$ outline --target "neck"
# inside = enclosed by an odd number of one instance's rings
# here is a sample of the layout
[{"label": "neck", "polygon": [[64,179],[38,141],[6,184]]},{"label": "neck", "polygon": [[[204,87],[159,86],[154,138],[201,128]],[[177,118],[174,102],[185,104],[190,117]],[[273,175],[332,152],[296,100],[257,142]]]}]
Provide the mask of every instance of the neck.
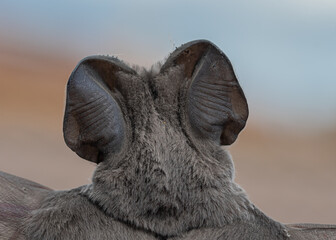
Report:
[{"label": "neck", "polygon": [[106,189],[106,181],[96,176],[93,184],[88,187],[83,193],[92,201],[99,205],[105,213],[118,220],[144,230],[149,231],[162,236],[175,236],[192,229],[201,228],[220,228],[238,222],[249,222],[255,219],[264,219],[264,222],[275,228],[275,231],[279,229],[279,224],[266,217],[250,202],[241,188],[233,182],[229,181],[224,181],[221,186],[201,185],[197,186],[191,183],[187,184],[180,183],[180,186],[173,188],[158,181],[154,185],[150,180],[143,186],[141,179],[137,182],[128,182],[129,179],[115,179],[109,183],[110,189]]}]

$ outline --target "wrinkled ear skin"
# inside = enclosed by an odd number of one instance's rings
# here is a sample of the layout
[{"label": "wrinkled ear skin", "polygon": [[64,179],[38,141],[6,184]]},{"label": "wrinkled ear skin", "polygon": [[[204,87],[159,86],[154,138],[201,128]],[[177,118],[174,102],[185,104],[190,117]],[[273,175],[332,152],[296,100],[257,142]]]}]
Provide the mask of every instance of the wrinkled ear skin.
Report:
[{"label": "wrinkled ear skin", "polygon": [[92,162],[99,163],[104,155],[112,151],[116,151],[120,149],[125,136],[125,123],[122,112],[115,97],[118,93],[117,87],[118,83],[118,72],[122,71],[127,73],[134,74],[133,70],[123,65],[119,60],[112,58],[100,56],[92,56],[84,59],[79,63],[70,76],[67,86],[66,104],[63,127],[64,138],[67,146],[75,152],[81,157]]},{"label": "wrinkled ear skin", "polygon": [[175,50],[171,55],[163,66],[161,70],[163,72],[170,67],[175,66],[184,66],[185,79],[190,79],[190,84],[187,93],[187,99],[186,110],[189,121],[191,125],[197,134],[202,137],[216,142],[222,145],[229,145],[233,143],[242,129],[244,128],[248,117],[248,105],[244,94],[235,75],[230,61],[220,49],[210,42],[205,40],[198,40],[186,44]]}]

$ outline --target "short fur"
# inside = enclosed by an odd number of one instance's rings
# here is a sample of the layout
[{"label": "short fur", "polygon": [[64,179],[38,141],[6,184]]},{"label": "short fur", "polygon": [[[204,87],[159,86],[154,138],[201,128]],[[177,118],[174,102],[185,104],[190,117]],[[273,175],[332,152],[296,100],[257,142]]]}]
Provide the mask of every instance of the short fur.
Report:
[{"label": "short fur", "polygon": [[[68,191],[55,192],[50,190],[43,190],[41,194],[29,196],[37,199],[34,204],[19,217],[15,218],[19,223],[19,234],[22,239],[46,240],[81,239],[144,239],[198,240],[205,239],[288,239],[291,231],[300,239],[296,230],[285,226],[267,217],[250,202],[244,192],[234,181],[234,166],[230,155],[220,146],[220,142],[233,142],[244,125],[247,118],[247,104],[237,81],[225,85],[225,89],[229,87],[228,94],[219,99],[233,98],[220,110],[216,109],[221,102],[213,94],[218,89],[202,83],[208,89],[209,97],[199,104],[210,107],[203,112],[205,120],[198,119],[199,115],[194,115],[197,108],[187,102],[197,98],[198,94],[189,89],[197,83],[197,75],[201,73],[207,75],[209,66],[197,64],[200,59],[207,59],[212,53],[223,62],[226,72],[228,59],[209,41],[195,41],[187,44],[176,50],[162,67],[160,72],[147,72],[137,73],[130,69],[117,59],[104,57],[95,57],[84,60],[77,66],[69,80],[66,111],[64,125],[65,139],[70,148],[84,158],[99,163],[94,175],[92,184]],[[7,220],[0,220],[0,230],[9,232],[0,234],[1,239],[11,239],[15,226],[1,224]],[[205,131],[199,129],[211,122],[220,120],[224,123]],[[185,62],[184,54],[187,50],[197,54],[185,59],[197,59],[193,63]],[[11,177],[17,189],[27,184],[16,177]],[[0,203],[9,203],[8,199],[0,198]],[[0,188],[0,197],[7,191]],[[28,206],[21,202],[16,205]],[[224,129],[228,125],[232,126],[228,129]],[[216,113],[223,110],[224,114]],[[238,103],[230,101],[243,101]]]}]

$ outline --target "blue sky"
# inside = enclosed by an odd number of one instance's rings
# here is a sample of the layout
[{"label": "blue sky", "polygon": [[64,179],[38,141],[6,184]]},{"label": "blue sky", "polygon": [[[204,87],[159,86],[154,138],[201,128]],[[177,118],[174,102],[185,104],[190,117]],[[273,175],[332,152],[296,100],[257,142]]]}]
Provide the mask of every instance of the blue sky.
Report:
[{"label": "blue sky", "polygon": [[156,1],[152,0],[136,1],[73,0],[45,1],[38,0],[24,1],[2,0],[0,4],[0,40],[10,41],[20,45],[25,44],[38,51],[63,52],[79,59],[91,54],[106,54],[115,55],[131,63],[148,67],[157,61],[162,60],[176,47],[188,41],[201,38],[211,40],[223,50],[232,62],[249,101],[252,118],[267,119],[271,122],[320,126],[336,123],[336,0],[296,0],[210,1],[186,0]]}]

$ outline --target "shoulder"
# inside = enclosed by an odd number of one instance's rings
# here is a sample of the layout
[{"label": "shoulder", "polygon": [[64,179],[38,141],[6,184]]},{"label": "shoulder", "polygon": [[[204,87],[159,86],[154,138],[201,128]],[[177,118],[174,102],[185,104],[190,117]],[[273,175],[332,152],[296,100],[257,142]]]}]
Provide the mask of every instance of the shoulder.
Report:
[{"label": "shoulder", "polygon": [[27,205],[33,204],[37,201],[42,199],[52,190],[49,188],[42,185],[26,179],[19,177],[0,171],[0,201],[2,202],[11,200],[15,200],[18,202],[24,202],[29,204]]},{"label": "shoulder", "polygon": [[326,240],[335,240],[336,238],[336,225],[313,224],[312,224],[288,224],[287,227],[291,236],[290,240],[317,240],[321,239]]},{"label": "shoulder", "polygon": [[70,239],[75,240],[98,239],[103,240],[112,239],[127,240],[132,239],[147,240],[156,239],[149,234],[138,230],[107,215],[103,209],[83,195],[82,193],[88,186],[84,186],[72,190],[55,192],[43,201],[43,203],[40,208],[32,212],[32,213],[26,224],[26,230],[28,239],[40,240],[57,240]]},{"label": "shoulder", "polygon": [[63,239],[60,237],[68,234],[68,229],[72,229],[72,231],[79,231],[82,227],[86,225],[86,219],[93,219],[95,212],[89,202],[85,198],[80,195],[80,188],[67,191],[56,191],[52,193],[46,198],[44,199],[39,208],[31,212],[25,223],[25,228],[28,239]]},{"label": "shoulder", "polygon": [[288,232],[286,230],[285,226],[279,223],[274,222],[270,219],[251,218],[249,219],[237,219],[233,222],[227,224],[221,227],[206,228],[196,229],[192,230],[177,238],[171,239],[172,240],[206,240],[210,239],[225,240],[240,240],[244,239],[255,240],[270,240],[268,239],[277,240],[289,240]]},{"label": "shoulder", "polygon": [[263,227],[253,222],[238,222],[233,224],[228,225],[221,228],[208,228],[198,229],[192,230],[182,236],[169,239],[172,240],[206,240],[210,239],[227,240],[255,239],[258,240],[278,239],[297,240],[336,240],[336,225],[312,224],[291,224],[284,226],[288,234],[285,236],[275,232],[271,232],[269,228]]},{"label": "shoulder", "polygon": [[23,239],[23,232],[22,225],[24,221],[31,211],[38,208],[41,202],[51,191],[51,189],[37,183],[6,173],[0,171],[0,238],[5,240],[6,239]]}]

